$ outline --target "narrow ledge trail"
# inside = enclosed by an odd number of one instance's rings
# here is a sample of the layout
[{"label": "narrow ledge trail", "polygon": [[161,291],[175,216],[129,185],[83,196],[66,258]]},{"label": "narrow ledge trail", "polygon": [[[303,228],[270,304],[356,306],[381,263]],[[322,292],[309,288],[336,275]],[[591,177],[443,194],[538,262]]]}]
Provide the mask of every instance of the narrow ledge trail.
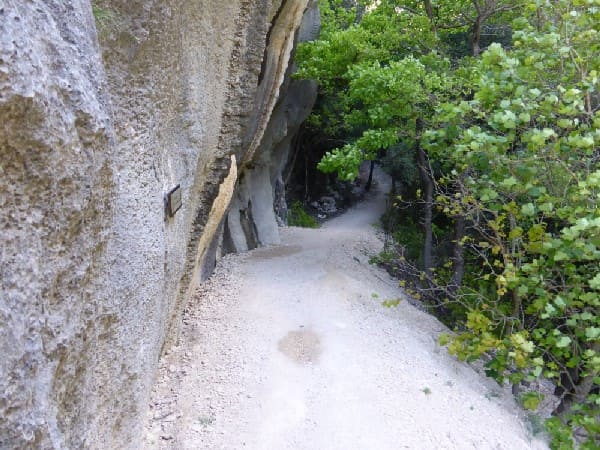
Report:
[{"label": "narrow ledge trail", "polygon": [[378,186],[357,206],[318,229],[282,228],[282,245],[222,258],[213,276],[203,284],[186,310],[181,341],[161,362],[147,419],[144,449],[264,449],[349,450],[358,449],[545,449],[548,445],[532,436],[524,422],[524,415],[507,391],[446,353],[436,342],[445,327],[434,318],[402,300],[396,308],[383,308],[382,301],[405,297],[400,287],[386,272],[368,263],[369,257],[381,250],[382,244],[373,225],[385,209],[386,176],[377,171]]}]

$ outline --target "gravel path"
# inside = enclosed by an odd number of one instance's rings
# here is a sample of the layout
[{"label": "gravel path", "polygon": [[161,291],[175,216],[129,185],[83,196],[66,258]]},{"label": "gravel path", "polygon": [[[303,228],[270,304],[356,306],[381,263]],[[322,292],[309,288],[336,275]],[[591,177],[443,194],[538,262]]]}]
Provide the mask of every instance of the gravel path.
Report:
[{"label": "gravel path", "polygon": [[258,249],[243,255],[229,255],[220,262],[214,275],[202,286],[185,313],[182,342],[161,360],[161,366],[151,402],[144,441],[146,449],[341,449],[542,449],[548,446],[530,436],[520,410],[505,390],[450,356],[436,344],[438,334],[446,329],[435,319],[402,300],[397,308],[383,308],[381,301],[403,298],[403,293],[385,272],[368,264],[369,257],[382,249],[373,224],[382,212],[385,200],[381,188],[353,209],[316,230],[293,228],[282,229],[282,246]]}]

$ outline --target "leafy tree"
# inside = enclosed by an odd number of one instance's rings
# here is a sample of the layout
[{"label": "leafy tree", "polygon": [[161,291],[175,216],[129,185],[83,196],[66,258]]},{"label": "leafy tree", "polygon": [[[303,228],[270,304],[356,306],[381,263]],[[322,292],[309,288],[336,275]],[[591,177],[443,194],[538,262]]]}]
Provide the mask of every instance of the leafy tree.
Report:
[{"label": "leafy tree", "polygon": [[[486,372],[500,382],[520,383],[542,377],[554,380],[561,403],[548,423],[555,448],[571,448],[578,442],[583,449],[600,446],[600,321],[597,310],[600,305],[600,95],[598,89],[600,67],[600,0],[571,0],[511,2],[507,0],[437,1],[363,1],[364,14],[338,8],[340,1],[324,1],[328,22],[322,39],[299,49],[300,76],[318,79],[322,94],[312,122],[337,142],[318,166],[347,180],[355,178],[360,162],[383,155],[394,176],[412,160],[418,170],[420,184],[414,183],[414,175],[407,175],[404,184],[420,213],[423,251],[416,289],[443,304],[454,316],[457,333],[444,339],[452,353],[469,360],[490,354]],[[481,32],[486,23],[511,29],[511,45],[490,44],[482,53]],[[466,33],[470,35],[472,57],[455,57],[466,53],[448,45]],[[535,409],[541,397],[538,392],[527,392],[522,395],[523,405]],[[451,251],[433,240],[436,227],[451,238]],[[412,227],[418,222],[410,218],[400,227]]]},{"label": "leafy tree", "polygon": [[318,166],[323,172],[336,172],[341,179],[350,180],[356,178],[361,161],[374,159],[382,152],[401,142],[408,144],[405,148],[420,158],[419,171],[426,195],[424,207],[424,259],[427,271],[431,265],[433,184],[429,171],[425,168],[427,158],[419,144],[425,118],[430,117],[436,102],[446,97],[453,89],[451,76],[449,76],[450,61],[439,56],[435,51],[438,39],[425,10],[419,6],[400,6],[400,1],[384,0],[370,7],[359,22],[340,28],[325,25],[326,32],[321,40],[302,46],[297,53],[300,66],[299,76],[318,80],[322,95],[312,119],[313,126],[321,128],[335,141],[346,143],[328,152]]},{"label": "leafy tree", "polygon": [[[563,2],[555,6],[556,15],[543,26],[523,19],[516,22],[514,49],[508,52],[498,45],[491,46],[482,56],[473,100],[443,105],[439,128],[427,132],[429,152],[453,161],[453,172],[442,178],[441,185],[459,186],[458,192],[439,192],[440,208],[466,217],[470,231],[464,241],[473,257],[473,277],[457,296],[468,311],[465,331],[451,339],[450,350],[465,359],[492,352],[494,356],[488,366],[488,374],[501,381],[508,379],[514,383],[543,376],[556,380],[561,402],[555,413],[559,416],[550,423],[557,445],[573,445],[564,425],[586,435],[586,446],[596,446],[600,435],[598,386],[600,382],[600,320],[597,313],[600,302],[600,253],[599,166],[600,120],[597,95],[599,62],[595,56],[600,48],[597,30],[600,17],[596,6]],[[448,142],[447,130],[459,127],[461,131]],[[535,406],[535,402],[530,395],[527,406]]]}]

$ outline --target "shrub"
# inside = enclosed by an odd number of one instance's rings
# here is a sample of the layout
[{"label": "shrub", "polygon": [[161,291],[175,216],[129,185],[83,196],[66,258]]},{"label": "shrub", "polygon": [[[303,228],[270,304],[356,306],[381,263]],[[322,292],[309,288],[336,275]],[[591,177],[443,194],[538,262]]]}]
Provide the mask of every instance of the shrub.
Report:
[{"label": "shrub", "polygon": [[288,212],[288,226],[295,226],[307,228],[318,228],[318,223],[314,217],[307,213],[304,207],[300,201],[295,201],[292,205]]}]

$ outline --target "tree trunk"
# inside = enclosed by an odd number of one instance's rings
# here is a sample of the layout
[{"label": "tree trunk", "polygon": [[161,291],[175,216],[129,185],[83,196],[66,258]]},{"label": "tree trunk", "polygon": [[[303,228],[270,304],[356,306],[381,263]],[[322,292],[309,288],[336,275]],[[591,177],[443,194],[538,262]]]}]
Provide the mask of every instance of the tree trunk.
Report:
[{"label": "tree trunk", "polygon": [[424,0],[424,4],[426,13],[431,25],[431,30],[436,38],[437,38],[437,27],[434,13],[433,6],[431,0]]},{"label": "tree trunk", "polygon": [[[583,403],[589,395],[595,385],[594,380],[600,374],[597,370],[589,373],[584,377],[576,381],[574,386],[570,389],[570,393],[563,396],[562,400],[553,413],[555,415],[563,419],[571,410],[574,405],[579,403]],[[592,346],[592,348],[596,353],[600,353],[600,342],[595,342]]]},{"label": "tree trunk", "polygon": [[453,271],[450,283],[449,290],[452,295],[458,291],[462,285],[465,271],[464,248],[462,241],[465,234],[465,220],[464,216],[456,216],[454,223],[454,242],[452,264]]},{"label": "tree trunk", "polygon": [[[522,309],[522,301],[517,288],[512,288],[513,314],[514,319],[516,320],[520,331],[524,328]],[[520,260],[516,255],[518,255],[520,247],[520,238],[513,238],[510,242],[510,254],[513,255],[515,267],[518,271],[521,265]],[[517,226],[517,221],[513,214],[509,214],[509,224],[511,235]]]},{"label": "tree trunk", "polygon": [[480,44],[481,37],[482,19],[479,15],[473,24],[471,38],[472,52],[474,57],[478,57],[481,51]]},{"label": "tree trunk", "polygon": [[416,151],[418,168],[424,192],[424,202],[423,219],[424,235],[423,258],[424,271],[429,281],[431,279],[433,235],[432,231],[433,201],[434,184],[429,169],[427,159],[427,155],[420,145],[421,133],[423,127],[423,123],[421,119],[417,119],[416,124]]},{"label": "tree trunk", "polygon": [[370,167],[369,174],[367,182],[365,186],[365,191],[369,192],[372,185],[373,174],[375,162],[376,161],[372,160],[370,162]]}]

